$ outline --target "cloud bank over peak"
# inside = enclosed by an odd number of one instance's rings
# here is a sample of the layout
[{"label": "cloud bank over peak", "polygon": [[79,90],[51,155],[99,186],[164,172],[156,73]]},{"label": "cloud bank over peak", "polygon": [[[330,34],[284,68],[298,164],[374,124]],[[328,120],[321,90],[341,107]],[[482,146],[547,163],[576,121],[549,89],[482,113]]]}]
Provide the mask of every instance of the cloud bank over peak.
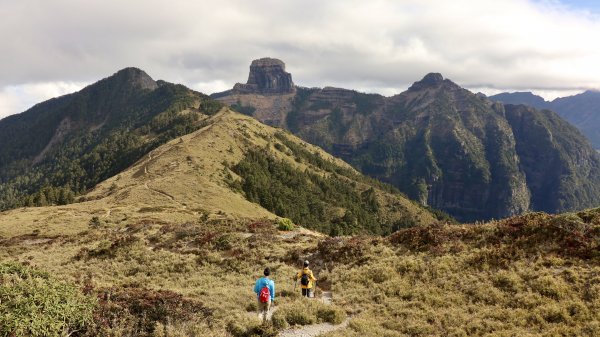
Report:
[{"label": "cloud bank over peak", "polygon": [[554,1],[492,0],[472,1],[468,0],[440,1],[429,0],[319,1],[314,0],[277,2],[268,0],[194,1],[90,1],[58,0],[50,2],[40,0],[0,1],[0,12],[4,13],[0,26],[1,50],[4,62],[0,63],[0,117],[19,112],[55,93],[65,93],[109,75],[121,68],[132,65],[146,70],[153,78],[182,83],[207,93],[219,91],[245,81],[251,60],[267,56],[279,58],[285,61],[297,84],[307,86],[339,86],[390,95],[404,90],[428,72],[439,72],[463,86],[491,93],[506,90],[530,90],[548,96],[558,96],[592,88],[600,88],[600,67],[595,66],[600,56],[600,44],[595,42],[600,34],[600,18],[591,12]]}]

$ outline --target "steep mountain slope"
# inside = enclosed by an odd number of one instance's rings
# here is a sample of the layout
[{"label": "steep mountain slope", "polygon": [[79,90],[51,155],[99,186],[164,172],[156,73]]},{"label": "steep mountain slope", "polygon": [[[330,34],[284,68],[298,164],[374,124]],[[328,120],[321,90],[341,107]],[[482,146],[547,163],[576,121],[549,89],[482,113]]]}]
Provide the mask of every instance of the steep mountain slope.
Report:
[{"label": "steep mountain slope", "polygon": [[74,196],[84,192],[99,182],[119,172],[139,159],[143,154],[175,137],[196,130],[206,116],[217,112],[222,106],[206,96],[183,87],[162,81],[156,82],[140,69],[126,68],[109,77],[89,86],[78,92],[41,103],[23,113],[0,120],[0,210],[25,205],[65,204],[73,200]]},{"label": "steep mountain slope", "polygon": [[[593,206],[600,203],[600,191],[592,186],[600,183],[600,158],[575,129],[569,127],[558,118],[545,112],[530,111],[532,119],[548,134],[556,135],[547,142],[535,142],[538,146],[532,149],[525,144],[532,141],[527,133],[521,132],[518,138],[513,129],[520,126],[509,122],[503,105],[474,94],[437,74],[429,74],[401,94],[388,98],[374,94],[365,94],[350,90],[328,87],[321,89],[296,87],[296,92],[291,98],[286,92],[287,105],[274,106],[275,94],[263,95],[258,89],[252,92],[231,91],[212,95],[217,99],[270,124],[288,129],[303,139],[345,160],[363,173],[393,185],[422,203],[445,211],[463,221],[505,217],[524,212],[530,209],[556,212]],[[557,153],[556,160],[547,162],[545,175],[529,179],[526,174],[542,169],[536,159],[537,153]],[[540,178],[556,192],[548,195],[534,184]],[[564,153],[568,147],[575,155]]]},{"label": "steep mountain slope", "polygon": [[[274,218],[276,214],[283,217],[290,217],[295,223],[329,233],[340,234],[367,232],[385,234],[402,227],[430,223],[436,220],[429,212],[386,186],[362,176],[340,160],[279,130],[266,126],[253,119],[225,110],[204,120],[204,125],[201,129],[173,140],[150,152],[133,166],[100,184],[82,198],[84,202],[53,208],[42,207],[13,210],[2,213],[2,221],[7,221],[26,233],[32,231],[30,219],[36,218],[45,223],[69,223],[69,231],[81,229],[94,216],[116,223],[150,218],[179,223],[193,220],[209,214],[240,219]],[[70,214],[71,218],[67,220],[55,214]]]},{"label": "steep mountain slope", "polygon": [[578,128],[590,141],[595,149],[600,149],[600,92],[596,91],[585,91],[583,93],[571,96],[559,98],[549,102],[545,101],[542,97],[537,96],[530,93],[503,93],[489,97],[491,99],[505,103],[514,104],[525,104],[540,109],[549,109],[556,112],[563,118]]}]

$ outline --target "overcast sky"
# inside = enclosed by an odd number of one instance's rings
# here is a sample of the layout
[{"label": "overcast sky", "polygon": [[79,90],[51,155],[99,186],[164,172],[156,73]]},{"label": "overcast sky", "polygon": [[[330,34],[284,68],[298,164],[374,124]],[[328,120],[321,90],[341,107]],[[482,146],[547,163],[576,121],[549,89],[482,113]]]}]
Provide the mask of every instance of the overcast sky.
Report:
[{"label": "overcast sky", "polygon": [[438,72],[467,88],[489,94],[509,90],[530,90],[549,98],[568,95],[587,89],[600,89],[600,6],[594,1],[458,0],[368,0],[301,0],[295,1],[261,0],[206,1],[184,0],[156,1],[78,0],[0,0],[0,118],[23,111],[42,100],[78,90],[127,66],[143,68],[152,78],[181,83],[205,93],[221,91],[246,81],[251,60],[268,56],[284,60],[296,84],[306,86],[336,86],[391,95],[402,91],[429,72]]}]

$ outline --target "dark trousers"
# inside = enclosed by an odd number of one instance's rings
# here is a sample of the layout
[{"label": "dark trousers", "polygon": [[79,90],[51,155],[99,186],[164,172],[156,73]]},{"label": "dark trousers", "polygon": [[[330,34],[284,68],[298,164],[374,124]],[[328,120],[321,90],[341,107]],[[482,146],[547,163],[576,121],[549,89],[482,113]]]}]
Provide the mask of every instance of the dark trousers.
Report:
[{"label": "dark trousers", "polygon": [[306,289],[302,288],[302,296],[305,297],[310,297],[311,289],[311,288]]}]

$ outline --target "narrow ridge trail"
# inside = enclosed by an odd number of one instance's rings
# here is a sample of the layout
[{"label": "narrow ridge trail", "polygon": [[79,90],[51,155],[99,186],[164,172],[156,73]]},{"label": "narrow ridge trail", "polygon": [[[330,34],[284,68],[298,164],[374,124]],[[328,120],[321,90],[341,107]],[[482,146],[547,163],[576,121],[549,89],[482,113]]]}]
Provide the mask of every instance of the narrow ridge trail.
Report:
[{"label": "narrow ridge trail", "polygon": [[[175,197],[163,191],[150,187],[146,181],[144,185],[145,188],[150,191],[161,195],[171,200],[171,201],[175,201]],[[145,164],[144,167],[144,174],[149,174],[148,165],[149,164]],[[150,161],[153,159],[152,154],[153,150],[148,153],[148,160]]]}]

